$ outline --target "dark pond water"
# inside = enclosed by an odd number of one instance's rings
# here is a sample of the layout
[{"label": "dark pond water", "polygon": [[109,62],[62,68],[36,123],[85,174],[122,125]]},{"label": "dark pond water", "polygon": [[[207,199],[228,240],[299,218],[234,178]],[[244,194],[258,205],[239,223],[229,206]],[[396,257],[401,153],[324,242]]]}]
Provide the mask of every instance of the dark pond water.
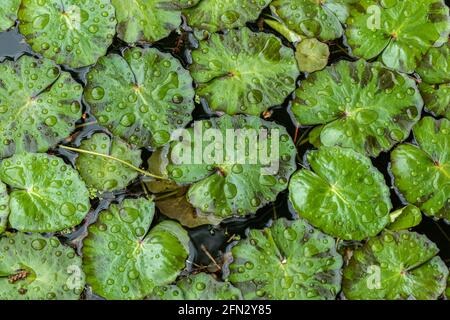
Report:
[{"label": "dark pond water", "polygon": [[[283,217],[292,218],[296,216],[288,201],[288,194],[287,190],[279,195],[275,202],[259,210],[255,215],[243,218],[228,219],[218,226],[204,226],[190,229],[189,233],[192,241],[193,252],[190,258],[191,264],[187,267],[191,269],[204,268],[213,263],[202,247],[203,245],[214,259],[220,262],[223,254],[227,249],[235,236],[245,236],[246,228],[262,228],[268,225],[275,218]],[[57,234],[61,241],[76,248],[81,254],[81,246],[88,226],[95,222],[99,212],[105,209],[113,201],[119,201],[127,196],[138,196],[143,194],[140,182],[138,180],[126,190],[107,195],[101,200],[92,200],[92,210],[83,223],[71,232],[63,235]],[[426,235],[439,246],[441,256],[450,267],[450,225],[442,221],[436,221],[424,216],[423,222],[413,230]],[[182,35],[184,40],[180,48],[179,34],[173,33],[167,38],[153,45],[162,51],[173,53],[187,68],[191,60],[190,51],[196,44],[192,33],[188,32]],[[35,55],[24,41],[16,29],[11,31],[0,34],[0,61],[7,59],[16,59],[24,54]],[[283,105],[272,108],[270,119],[286,127],[293,138],[296,133],[296,128],[290,116],[288,110],[292,97],[288,97]],[[401,208],[405,203],[397,193],[393,186],[391,177],[388,171],[389,163],[389,154],[381,154],[378,158],[372,159],[375,166],[385,175],[386,181],[391,187],[391,198],[395,209]],[[85,137],[97,131],[104,131],[104,129],[95,124],[88,125],[96,119],[89,114],[89,108],[83,103],[86,118],[78,123],[79,127],[74,135],[74,144],[78,143]],[[332,54],[329,64],[333,63],[341,59],[353,60],[347,53],[345,44],[339,41],[329,43]],[[208,118],[212,116],[208,110],[207,106],[197,105],[193,114],[195,120]],[[71,73],[76,80],[83,84],[87,68],[76,70],[64,69]],[[298,147],[298,162],[302,163],[305,153],[314,148],[307,143]],[[127,45],[116,39],[108,52],[121,52]],[[73,163],[74,158],[73,154],[53,150],[49,152],[58,154],[68,162]],[[148,158],[151,154],[151,150],[143,150],[143,163],[146,163]],[[300,128],[297,133],[299,137],[310,128]],[[87,299],[98,298],[87,291],[85,295]],[[248,26],[254,30],[259,29],[255,23]],[[276,33],[272,30],[265,29],[262,31]],[[299,85],[305,75],[303,75],[298,80]],[[412,142],[412,136],[407,140]],[[286,41],[285,45],[292,46]]]}]

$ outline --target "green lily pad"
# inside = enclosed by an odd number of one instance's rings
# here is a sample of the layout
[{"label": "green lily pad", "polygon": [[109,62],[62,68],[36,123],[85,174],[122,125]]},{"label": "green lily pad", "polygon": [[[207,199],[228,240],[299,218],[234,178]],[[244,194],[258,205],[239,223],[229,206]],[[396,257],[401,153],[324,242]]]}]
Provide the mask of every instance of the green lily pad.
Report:
[{"label": "green lily pad", "polygon": [[3,160],[0,164],[0,179],[12,188],[9,201],[10,209],[9,221],[12,228],[25,232],[56,232],[80,224],[88,212],[90,207],[88,190],[76,171],[60,158],[43,154],[24,153],[15,155],[10,158]]},{"label": "green lily pad", "polygon": [[221,111],[231,114],[243,113],[254,115],[258,115],[269,108],[283,103],[285,99],[295,88],[296,79],[299,75],[293,50],[284,46],[280,40],[274,35],[265,33],[255,33],[246,28],[231,30],[226,34],[212,34],[209,39],[200,41],[199,48],[192,52],[193,62],[190,68],[192,76],[198,85],[196,93],[199,98],[205,99],[211,109],[215,111]]},{"label": "green lily pad", "polygon": [[439,251],[436,245],[424,236],[413,232],[401,231],[399,232],[386,232],[378,237],[370,239],[362,248],[355,251],[348,265],[344,268],[343,279],[343,292],[348,299],[366,299],[373,300],[377,299],[392,300],[404,299],[433,300],[438,298],[445,291],[448,269],[440,257],[436,256]]},{"label": "green lily pad", "polygon": [[154,203],[150,200],[142,199],[125,199],[121,204],[112,204],[108,210],[101,213],[97,222],[89,228],[89,233],[83,244],[83,262],[88,282],[92,287],[94,292],[108,299],[141,299],[150,294],[155,287],[167,285],[174,281],[185,265],[189,250],[188,245],[189,239],[186,231],[177,223],[167,220],[156,225],[149,231],[154,215]]},{"label": "green lily pad", "polygon": [[289,221],[283,218],[275,221],[271,227],[263,230],[250,230],[247,237],[231,249],[234,261],[229,265],[230,271],[229,280],[241,290],[245,299],[301,300],[312,299],[335,299],[336,295],[340,290],[341,277],[340,270],[343,262],[341,257],[336,251],[334,239],[313,228],[303,220]]},{"label": "green lily pad", "polygon": [[355,0],[329,0],[325,1],[307,0],[276,0],[271,3],[272,12],[286,23],[287,27],[298,34],[303,35],[309,38],[317,38],[323,41],[333,40],[339,38],[343,35],[343,28],[341,23],[344,23],[349,13],[349,4],[356,2]]},{"label": "green lily pad", "polygon": [[312,170],[304,169],[297,172],[292,176],[289,187],[290,200],[294,207],[301,217],[305,218],[314,226],[328,234],[346,240],[362,240],[368,237],[377,235],[389,222],[389,214],[392,207],[390,199],[390,191],[385,182],[384,177],[372,164],[369,158],[352,150],[338,147],[323,147],[318,150],[309,152],[307,158]]},{"label": "green lily pad", "polygon": [[447,300],[450,300],[450,275],[447,281],[447,288],[445,293]]},{"label": "green lily pad", "polygon": [[316,148],[318,148],[322,146],[320,139],[320,137],[322,130],[324,127],[324,125],[314,127],[309,133],[308,136],[308,142]]},{"label": "green lily pad", "polygon": [[[81,153],[76,160],[76,165],[81,176],[86,183],[88,187],[92,187],[101,192],[119,190],[124,188],[134,179],[138,176],[138,172],[122,164],[117,161],[99,156]],[[106,133],[96,133],[80,144],[80,149],[87,150],[103,154],[128,162],[137,167],[141,166],[141,151],[132,148],[120,139],[115,137],[111,138]]]},{"label": "green lily pad", "polygon": [[5,300],[78,300],[85,284],[85,276],[81,266],[81,259],[72,248],[62,245],[56,237],[46,238],[38,234],[28,235],[22,233],[8,234],[0,239],[0,299]]},{"label": "green lily pad", "polygon": [[0,114],[0,159],[18,153],[26,151],[33,152],[45,152],[71,133],[75,127],[75,122],[81,118],[81,107],[79,102],[82,94],[82,86],[72,79],[69,73],[63,72],[52,62],[46,59],[37,59],[27,56],[23,56],[16,61],[6,61],[0,64]]},{"label": "green lily pad", "polygon": [[326,124],[321,133],[320,138],[323,145],[328,146],[336,145],[353,149],[361,153],[376,157],[380,152],[389,150],[395,145],[408,137],[413,126],[420,118],[423,102],[414,80],[410,79],[406,75],[387,69],[379,63],[370,64],[362,60],[351,62],[343,60],[323,70],[311,74],[296,91],[296,97],[292,106],[292,111],[298,122],[302,125],[309,125]]},{"label": "green lily pad", "polygon": [[299,68],[300,71],[305,72],[312,73],[312,72],[324,69],[328,63],[328,59],[330,55],[328,44],[322,43],[316,39],[305,39],[299,43],[296,48],[296,57]]},{"label": "green lily pad", "polygon": [[106,126],[110,131],[131,143],[140,147],[150,146],[155,147],[161,146],[169,142],[171,133],[176,129],[183,127],[191,121],[191,113],[194,108],[194,90],[192,86],[192,79],[188,71],[184,69],[179,61],[167,53],[163,53],[154,48],[143,49],[133,48],[125,51],[123,57],[116,54],[111,54],[100,59],[97,64],[87,75],[87,84],[85,88],[85,98],[91,107],[100,124]]},{"label": "green lily pad", "polygon": [[246,23],[256,20],[264,8],[268,6],[271,0],[246,1],[236,0],[202,0],[195,6],[184,10],[183,13],[187,20],[188,25],[196,29],[208,31],[212,33],[226,29],[231,29],[239,27],[244,27]]},{"label": "green lily pad", "polygon": [[6,185],[0,181],[0,234],[4,232],[6,229],[8,221],[8,217],[10,212],[9,203],[9,196],[7,190]]},{"label": "green lily pad", "polygon": [[[247,214],[254,213],[261,207],[274,200],[279,193],[287,188],[289,178],[296,168],[295,160],[296,150],[291,138],[287,133],[285,128],[275,123],[266,121],[254,116],[224,116],[196,122],[193,128],[188,129],[185,140],[172,143],[169,158],[171,162],[167,167],[167,171],[171,179],[178,183],[193,183],[188,192],[187,197],[191,204],[205,213],[221,218],[226,218],[232,216],[243,216]],[[237,139],[227,138],[227,129],[235,133]],[[202,142],[203,148],[198,150],[199,142]],[[271,135],[265,136],[262,129],[266,129],[266,133]],[[210,134],[215,136],[216,140],[212,141]],[[268,157],[260,157],[265,152]],[[275,147],[278,141],[279,148]],[[218,129],[213,131],[208,129]],[[195,158],[200,155],[200,159]]]},{"label": "green lily pad", "polygon": [[407,201],[418,206],[423,212],[429,216],[450,220],[450,121],[444,118],[440,120],[436,120],[430,117],[425,117],[413,128],[415,140],[418,145],[406,144],[398,146],[391,154],[391,167],[395,180],[395,184]]},{"label": "green lily pad", "polygon": [[264,22],[284,37],[290,42],[294,43],[294,44],[299,42],[302,40],[302,36],[293,31],[289,29],[286,25],[280,18],[276,17],[272,17],[264,19]]},{"label": "green lily pad", "polygon": [[18,14],[19,20],[19,30],[34,51],[41,54],[45,57],[53,60],[58,64],[68,65],[72,68],[78,68],[94,64],[102,56],[106,54],[108,48],[112,43],[116,25],[115,11],[109,0],[86,1],[82,0],[23,0]]},{"label": "green lily pad", "polygon": [[447,43],[442,46],[437,48],[431,48],[427,53],[418,66],[417,71],[423,81],[428,84],[435,84],[450,83],[450,44]]},{"label": "green lily pad", "polygon": [[405,230],[419,225],[422,220],[422,214],[419,208],[413,205],[408,205],[395,211],[390,214],[390,219],[391,223],[386,227],[389,229],[395,231],[401,230]]},{"label": "green lily pad", "polygon": [[419,86],[420,91],[425,103],[425,108],[436,116],[443,116],[450,120],[450,81],[449,83],[437,85],[429,85],[425,83],[421,83]]},{"label": "green lily pad", "polygon": [[242,296],[241,291],[228,282],[220,282],[218,281],[210,275],[205,273],[198,273],[198,274],[185,277],[177,281],[176,285],[155,288],[153,295],[149,298],[156,300],[201,300],[199,301],[208,300],[242,300]]},{"label": "green lily pad", "polygon": [[0,32],[3,32],[14,26],[15,22],[17,18],[17,14],[21,1],[22,0],[4,0],[1,7],[0,8]]},{"label": "green lily pad", "polygon": [[412,0],[399,1],[393,0],[380,2],[376,0],[362,0],[350,9],[350,16],[347,21],[346,37],[354,55],[369,60],[379,56],[387,67],[407,73],[411,73],[415,70],[425,54],[435,44],[441,45],[446,42],[450,31],[449,9],[445,4],[444,0],[424,0],[419,2]]}]

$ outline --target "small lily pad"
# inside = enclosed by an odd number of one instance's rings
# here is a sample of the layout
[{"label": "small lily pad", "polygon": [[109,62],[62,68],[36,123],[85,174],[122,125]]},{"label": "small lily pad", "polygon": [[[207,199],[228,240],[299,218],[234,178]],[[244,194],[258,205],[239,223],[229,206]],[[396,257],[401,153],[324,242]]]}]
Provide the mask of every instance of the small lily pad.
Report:
[{"label": "small lily pad", "polygon": [[196,93],[200,99],[205,99],[211,109],[215,111],[222,111],[232,115],[239,113],[258,115],[269,108],[283,103],[286,98],[295,88],[296,79],[299,75],[293,50],[284,46],[280,40],[274,35],[265,33],[255,33],[246,27],[238,30],[231,30],[226,34],[212,34],[209,39],[200,41],[199,48],[192,52],[193,62],[190,68],[192,76],[198,85]]},{"label": "small lily pad", "polygon": [[300,71],[312,73],[312,72],[324,69],[328,63],[328,59],[330,54],[328,44],[322,43],[316,39],[304,39],[297,45],[296,50],[296,57],[297,61]]},{"label": "small lily pad", "polygon": [[[88,187],[92,187],[101,192],[119,190],[124,188],[134,179],[138,176],[138,172],[114,160],[94,155],[81,153],[76,160],[76,165],[81,176],[86,183]],[[106,133],[96,133],[91,137],[80,144],[81,149],[103,154],[128,162],[137,167],[142,163],[140,150],[132,148],[120,139],[115,137],[111,138]]]},{"label": "small lily pad", "polygon": [[348,265],[344,268],[343,279],[343,291],[347,299],[366,299],[373,300],[377,299],[390,300],[408,299],[427,300],[435,300],[444,292],[449,271],[442,259],[436,255],[439,251],[436,245],[426,237],[414,232],[401,231],[397,232],[386,232],[378,237],[370,239],[362,248],[355,251]]},{"label": "small lily pad", "polygon": [[389,229],[395,231],[401,230],[405,230],[419,225],[422,220],[422,214],[419,208],[413,205],[408,205],[395,211],[390,214],[390,219],[391,223],[386,227]]},{"label": "small lily pad", "polygon": [[450,120],[450,82],[445,84],[435,85],[429,85],[425,83],[421,83],[419,86],[421,94],[424,100],[425,108],[436,116],[443,116]]},{"label": "small lily pad", "polygon": [[90,207],[88,190],[75,169],[64,163],[62,159],[55,156],[50,156],[46,154],[37,154],[25,153],[16,155],[0,162],[0,179],[12,188],[9,201],[10,211],[9,221],[12,228],[25,232],[56,232],[80,224],[88,212]]},{"label": "small lily pad", "polygon": [[119,204],[112,204],[108,210],[100,213],[99,220],[93,225],[89,227],[89,233],[83,244],[83,262],[88,282],[92,287],[94,292],[108,299],[141,299],[151,294],[155,287],[167,285],[174,281],[185,265],[189,250],[188,246],[189,240],[187,233],[178,223],[167,220],[156,225],[149,231],[154,215],[154,203],[150,200],[142,199],[125,199]]},{"label": "small lily pad", "polygon": [[343,60],[323,70],[309,75],[295,92],[296,96],[292,106],[292,111],[298,122],[302,125],[310,125],[325,124],[320,135],[320,142],[327,147],[336,145],[353,149],[359,152],[376,157],[383,151],[388,151],[396,144],[406,139],[415,123],[419,120],[423,105],[423,100],[414,81],[403,74],[387,69],[380,63],[368,63],[362,60],[351,62]]},{"label": "small lily pad", "polygon": [[63,72],[51,61],[47,59],[37,59],[27,56],[23,56],[16,61],[6,61],[0,64],[0,159],[25,151],[34,152],[45,152],[71,133],[75,127],[75,122],[81,118],[81,106],[79,102],[82,94],[82,86],[72,79],[69,73]]},{"label": "small lily pad", "polygon": [[7,190],[6,185],[0,181],[0,234],[4,232],[6,229],[8,223],[8,219],[10,211],[9,204],[9,196]]},{"label": "small lily pad", "polygon": [[379,56],[383,63],[388,67],[406,73],[412,73],[429,49],[436,44],[441,45],[446,42],[450,31],[449,9],[445,4],[444,0],[423,0],[419,1],[409,0],[400,1],[394,0],[380,2],[376,0],[362,0],[357,4],[351,7],[350,16],[347,21],[346,37],[354,55],[369,60]]},{"label": "small lily pad", "polygon": [[212,33],[226,29],[231,29],[239,27],[244,27],[246,23],[256,20],[264,8],[270,4],[271,0],[246,1],[236,0],[202,0],[195,6],[184,10],[183,13],[187,20],[188,25],[196,29],[208,31]]},{"label": "small lily pad", "polygon": [[341,257],[336,251],[334,239],[313,228],[303,220],[289,221],[284,218],[275,221],[271,227],[263,230],[250,230],[246,239],[241,241],[231,249],[234,260],[229,267],[230,271],[229,280],[242,291],[245,300],[260,299],[289,300],[334,299],[340,290],[341,277],[340,272],[343,261]]},{"label": "small lily pad", "polygon": [[192,86],[192,79],[188,71],[184,69],[179,61],[167,53],[163,53],[154,48],[143,49],[133,48],[125,51],[123,57],[116,54],[111,54],[100,59],[87,75],[87,84],[85,88],[85,98],[99,122],[116,135],[139,147],[151,146],[156,147],[161,146],[169,142],[171,133],[178,128],[183,127],[191,121],[191,113],[194,108],[194,90]]},{"label": "small lily pad", "polygon": [[78,300],[85,284],[85,276],[81,266],[81,259],[72,248],[62,245],[56,237],[46,238],[38,234],[28,235],[20,233],[6,235],[0,238],[0,299],[5,300]]},{"label": "small lily pad", "polygon": [[17,18],[17,14],[21,1],[22,0],[4,0],[1,7],[0,8],[0,32],[3,32],[14,26],[15,23]]},{"label": "small lily pad", "polygon": [[397,188],[403,194],[407,201],[418,206],[423,212],[429,216],[450,220],[450,133],[450,121],[444,118],[440,120],[436,120],[431,117],[425,117],[413,128],[415,140],[418,145],[408,144],[404,144],[397,147],[391,154],[391,166]]},{"label": "small lily pad", "polygon": [[307,219],[311,224],[328,234],[346,240],[362,240],[368,237],[377,235],[389,222],[389,214],[392,207],[390,199],[390,192],[382,174],[373,166],[369,158],[352,150],[338,147],[322,147],[318,150],[309,152],[307,158],[312,170],[304,169],[297,172],[292,176],[289,187],[290,201],[300,216]]}]

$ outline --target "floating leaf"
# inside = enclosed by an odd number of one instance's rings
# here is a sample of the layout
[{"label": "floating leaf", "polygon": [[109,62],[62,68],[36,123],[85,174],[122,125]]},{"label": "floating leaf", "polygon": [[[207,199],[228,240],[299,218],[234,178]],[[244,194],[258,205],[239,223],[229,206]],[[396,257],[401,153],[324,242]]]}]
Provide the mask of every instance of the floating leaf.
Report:
[{"label": "floating leaf", "polygon": [[6,235],[0,239],[0,299],[5,300],[78,300],[85,284],[85,276],[81,266],[81,260],[72,248],[62,245],[56,237],[46,238],[38,234],[28,235],[20,233]]},{"label": "floating leaf", "polygon": [[296,57],[299,68],[300,71],[312,73],[312,72],[324,69],[328,63],[328,59],[330,54],[329,49],[327,44],[321,42],[316,39],[305,39],[299,43],[296,48]]},{"label": "floating leaf", "polygon": [[450,81],[449,83],[437,85],[429,85],[425,83],[421,83],[419,86],[425,104],[425,108],[437,116],[443,116],[450,120]]},{"label": "floating leaf", "polygon": [[83,262],[88,282],[92,287],[94,292],[108,299],[141,299],[150,294],[156,286],[163,286],[173,282],[184,267],[189,250],[188,245],[189,239],[187,233],[179,224],[172,221],[164,221],[158,224],[149,231],[154,215],[154,204],[151,200],[141,199],[125,199],[121,204],[112,204],[108,210],[101,213],[97,222],[89,228],[89,234],[83,243]]},{"label": "floating leaf", "polygon": [[398,232],[386,232],[378,237],[370,239],[361,249],[357,249],[353,254],[348,266],[344,268],[343,279],[343,292],[348,299],[384,299],[391,300],[406,299],[429,300],[437,299],[445,290],[448,273],[448,269],[440,257],[436,256],[439,251],[436,245],[424,236],[413,232],[402,231]]},{"label": "floating leaf", "polygon": [[[232,216],[243,216],[250,213],[254,213],[265,204],[275,200],[278,193],[287,188],[289,178],[296,168],[295,161],[296,150],[291,138],[287,133],[285,128],[272,122],[265,121],[253,116],[237,116],[233,117],[226,115],[219,118],[195,122],[194,128],[189,129],[181,142],[173,142],[169,157],[172,161],[167,167],[170,178],[178,183],[193,183],[187,195],[189,202],[206,214],[212,214],[219,218],[226,218]],[[233,132],[234,138],[227,137],[227,130]],[[198,148],[200,141],[204,147]]]},{"label": "floating leaf", "polygon": [[335,299],[336,295],[340,290],[342,258],[336,251],[334,239],[313,228],[303,220],[289,221],[283,218],[275,221],[271,227],[263,230],[250,230],[247,239],[243,240],[231,249],[234,259],[233,263],[229,266],[230,270],[229,280],[236,286],[241,289],[245,299],[299,300],[314,299]]},{"label": "floating leaf", "polygon": [[69,73],[63,72],[52,62],[46,59],[37,59],[27,56],[23,56],[16,61],[6,61],[0,64],[0,158],[8,157],[14,154],[25,151],[34,152],[44,152],[55,145],[74,130],[75,124],[81,117],[81,107],[79,102],[82,92],[82,86],[72,79]]},{"label": "floating leaf", "polygon": [[192,81],[188,71],[183,68],[179,61],[167,53],[163,53],[154,48],[143,49],[133,48],[125,51],[123,57],[116,54],[111,54],[100,59],[97,64],[87,75],[87,85],[85,89],[85,98],[91,107],[100,124],[106,126],[110,131],[131,143],[140,147],[151,146],[155,147],[164,145],[169,142],[171,133],[176,129],[184,126],[191,121],[191,113],[194,107]]},{"label": "floating leaf", "polygon": [[419,2],[414,0],[405,0],[401,1],[393,0],[379,2],[375,0],[362,0],[356,5],[351,7],[349,19],[347,21],[346,37],[354,55],[369,60],[381,55],[381,59],[387,67],[407,73],[412,73],[432,45],[446,43],[450,30],[449,9],[445,4],[444,0],[423,0]]},{"label": "floating leaf", "polygon": [[295,117],[301,125],[307,125],[326,124],[321,133],[320,138],[322,144],[326,146],[339,146],[351,148],[359,152],[376,157],[380,152],[389,150],[397,143],[402,141],[408,137],[413,126],[420,118],[423,101],[414,81],[405,75],[385,68],[379,63],[371,64],[359,59],[357,62],[341,61],[321,71],[311,74],[296,91],[296,97],[293,103],[292,110]]},{"label": "floating leaf", "polygon": [[430,117],[425,117],[413,128],[415,140],[418,145],[406,144],[398,146],[391,154],[392,173],[395,179],[395,184],[399,190],[405,197],[407,201],[418,206],[423,212],[429,216],[450,220],[450,130],[450,121],[444,118],[440,120],[436,120]]},{"label": "floating leaf", "polygon": [[293,50],[284,46],[276,36],[265,33],[255,33],[246,28],[238,30],[231,30],[226,34],[212,34],[209,39],[200,41],[199,48],[193,51],[193,63],[191,67],[191,74],[198,85],[196,92],[199,97],[206,100],[210,108],[215,111],[221,111],[231,114],[243,113],[254,115],[258,115],[272,106],[282,104],[285,99],[295,88],[295,83],[299,73],[296,63]]},{"label": "floating leaf", "polygon": [[188,25],[196,29],[205,30],[212,33],[226,29],[231,29],[239,27],[244,27],[246,23],[256,20],[264,8],[270,4],[271,0],[246,1],[236,0],[201,0],[197,5],[183,11],[183,12],[186,17]]},{"label": "floating leaf", "polygon": [[[76,160],[76,165],[81,176],[88,186],[96,189],[101,192],[106,191],[112,191],[125,188],[130,182],[138,176],[138,172],[124,165],[117,161],[99,156],[81,153]],[[116,138],[110,138],[106,133],[96,133],[90,139],[82,141],[80,149],[87,150],[111,156],[127,162],[137,167],[141,166],[141,151],[130,147],[120,139]]]},{"label": "floating leaf", "polygon": [[312,225],[333,236],[346,240],[362,240],[368,237],[377,235],[389,222],[389,213],[392,207],[389,189],[386,184],[383,176],[372,164],[369,158],[352,150],[338,147],[323,147],[318,150],[309,152],[307,158],[312,170],[302,169],[293,175],[289,186],[290,200],[294,207],[301,217],[306,218]]},{"label": "floating leaf", "polygon": [[318,148],[322,146],[320,139],[320,137],[322,130],[324,127],[324,125],[320,125],[313,128],[310,132],[308,136],[308,142],[316,148]]},{"label": "floating leaf", "polygon": [[401,230],[405,230],[419,225],[422,220],[422,214],[419,208],[413,205],[408,205],[395,211],[390,214],[390,219],[391,223],[386,227],[389,229],[395,231]]},{"label": "floating leaf", "polygon": [[6,229],[8,221],[8,217],[10,212],[9,203],[9,196],[7,190],[6,185],[0,181],[0,234],[4,232]]},{"label": "floating leaf", "polygon": [[240,290],[236,288],[228,282],[219,282],[212,276],[205,273],[197,273],[199,274],[189,276],[181,279],[174,285],[163,287],[159,287],[155,288],[154,292],[150,299],[159,300],[201,300],[199,301],[208,300],[242,300],[242,295]]},{"label": "floating leaf", "polygon": [[16,155],[0,162],[0,180],[13,188],[10,194],[10,212],[9,221],[12,228],[25,232],[55,232],[80,224],[88,212],[90,207],[88,190],[76,171],[61,159],[55,156],[50,156],[46,154],[37,154],[25,153]]},{"label": "floating leaf", "polygon": [[288,28],[284,22],[280,19],[275,17],[274,19],[268,18],[263,21],[273,29],[279,33],[289,41],[293,43],[297,43],[301,41],[303,39],[300,35],[293,31]]},{"label": "floating leaf", "polygon": [[17,18],[17,14],[21,1],[22,0],[4,0],[1,7],[0,8],[0,32],[3,32],[14,26],[15,22]]}]

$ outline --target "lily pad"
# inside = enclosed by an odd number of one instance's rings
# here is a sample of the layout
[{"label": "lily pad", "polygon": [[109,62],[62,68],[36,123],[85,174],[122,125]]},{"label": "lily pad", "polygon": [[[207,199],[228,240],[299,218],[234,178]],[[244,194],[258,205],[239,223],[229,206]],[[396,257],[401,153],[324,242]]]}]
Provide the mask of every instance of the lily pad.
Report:
[{"label": "lily pad", "polygon": [[292,111],[298,122],[302,125],[309,125],[326,124],[322,130],[320,136],[321,143],[326,146],[332,146],[336,145],[353,149],[359,152],[376,157],[383,151],[388,151],[396,144],[406,139],[415,123],[419,120],[423,105],[423,101],[414,81],[403,74],[384,68],[381,63],[368,63],[362,60],[351,62],[343,60],[323,70],[311,74],[295,92],[296,96],[292,106]]},{"label": "lily pad", "polygon": [[330,55],[328,44],[322,43],[316,39],[305,39],[299,43],[296,48],[296,57],[299,68],[300,71],[305,72],[312,73],[312,72],[324,69],[328,63],[328,59]]},{"label": "lily pad", "polygon": [[219,282],[212,276],[205,273],[198,273],[198,274],[185,277],[177,281],[176,285],[155,288],[154,292],[150,299],[159,300],[201,300],[199,301],[208,300],[242,300],[242,296],[241,291],[228,282]]},{"label": "lily pad", "polygon": [[78,300],[85,284],[85,276],[81,266],[81,259],[72,248],[62,245],[56,237],[46,238],[38,234],[28,235],[22,233],[8,234],[0,239],[0,299],[5,300]]},{"label": "lily pad", "polygon": [[9,201],[10,211],[9,221],[12,228],[25,232],[56,232],[80,224],[88,212],[90,207],[88,190],[75,169],[64,163],[62,159],[55,156],[50,156],[46,154],[37,154],[23,153],[4,160],[0,163],[0,179],[12,188]]},{"label": "lily pad", "polygon": [[343,262],[341,257],[336,251],[334,239],[313,228],[303,220],[289,221],[283,218],[275,221],[271,227],[263,230],[250,230],[247,237],[231,249],[234,260],[229,267],[230,271],[229,280],[241,290],[245,299],[301,300],[320,299],[335,299],[336,295],[340,290],[341,277],[340,270]]},{"label": "lily pad", "polygon": [[271,0],[246,1],[236,0],[201,0],[197,5],[183,11],[189,26],[199,30],[205,30],[212,33],[226,29],[231,29],[239,27],[244,27],[246,23],[256,20],[264,8],[268,6]]},{"label": "lily pad", "polygon": [[[81,176],[86,183],[88,187],[92,187],[101,192],[119,190],[124,188],[134,179],[138,176],[138,172],[124,165],[117,161],[99,156],[81,153],[76,160],[76,165]],[[96,133],[91,137],[80,144],[81,149],[103,154],[128,162],[137,167],[141,166],[141,151],[132,148],[120,139],[115,137],[111,138],[106,133]]]},{"label": "lily pad", "polygon": [[[254,213],[261,207],[274,200],[279,193],[287,188],[289,178],[296,168],[295,160],[296,150],[291,138],[287,133],[285,128],[275,123],[266,121],[254,116],[232,116],[225,115],[219,118],[195,122],[194,128],[189,129],[181,142],[173,142],[169,156],[171,162],[167,167],[167,171],[171,179],[178,183],[193,183],[188,192],[187,197],[191,204],[206,214],[211,214],[219,218],[226,218],[232,216],[243,216],[247,214]],[[227,137],[227,130],[234,133],[234,137]],[[202,142],[203,148],[198,150],[198,141]]]},{"label": "lily pad", "polygon": [[226,34],[212,34],[209,39],[200,41],[199,48],[192,52],[193,62],[190,68],[192,76],[198,85],[196,93],[200,99],[205,99],[211,109],[215,111],[222,111],[232,115],[239,113],[258,115],[269,108],[283,103],[285,99],[295,88],[296,79],[299,75],[293,50],[283,45],[281,41],[275,35],[264,33],[255,33],[246,27],[238,30],[231,30]]},{"label": "lily pad", "polygon": [[349,13],[349,4],[356,2],[355,0],[330,0],[326,1],[306,0],[276,0],[271,3],[272,12],[286,23],[287,27],[298,34],[303,35],[309,38],[317,38],[323,41],[333,40],[339,38],[343,35],[343,28],[341,23],[344,23]]},{"label": "lily pad", "polygon": [[422,214],[419,208],[413,205],[408,205],[404,207],[391,213],[390,216],[391,223],[386,227],[389,229],[395,231],[401,230],[405,230],[419,225],[422,220]]},{"label": "lily pad", "polygon": [[421,94],[424,100],[425,108],[436,116],[443,116],[450,120],[450,82],[445,84],[435,85],[429,85],[425,83],[421,83],[419,86]]},{"label": "lily pad", "polygon": [[116,25],[115,11],[109,0],[86,1],[82,0],[23,0],[18,14],[19,20],[19,30],[34,51],[41,54],[45,57],[53,60],[58,64],[68,65],[72,68],[78,68],[94,64],[98,58],[106,54],[108,48],[112,43]]},{"label": "lily pad", "polygon": [[357,4],[351,7],[350,16],[347,21],[346,37],[354,55],[368,60],[379,57],[387,67],[406,73],[412,73],[417,67],[419,62],[433,45],[441,45],[446,42],[450,31],[449,9],[445,4],[444,0],[425,0],[418,2],[414,0],[392,1],[362,0]]},{"label": "lily pad", "polygon": [[392,207],[390,199],[390,191],[385,182],[384,177],[372,164],[369,158],[352,150],[338,147],[323,147],[318,150],[308,153],[307,158],[312,170],[304,169],[297,172],[292,176],[289,187],[290,200],[294,207],[301,217],[305,218],[314,226],[328,234],[346,240],[362,240],[368,237],[377,235],[389,222],[389,214]]},{"label": "lily pad", "polygon": [[6,229],[8,221],[8,217],[10,212],[9,203],[9,196],[7,190],[6,185],[0,181],[0,234],[4,232]]},{"label": "lily pad", "polygon": [[444,118],[440,120],[436,120],[430,117],[425,117],[413,128],[415,140],[418,145],[408,144],[404,144],[397,147],[391,154],[391,166],[397,188],[403,194],[407,201],[418,206],[423,212],[429,216],[450,220],[450,121]]},{"label": "lily pad", "polygon": [[185,265],[189,250],[188,247],[189,239],[186,231],[177,223],[167,220],[156,225],[149,231],[154,215],[154,203],[150,200],[142,199],[125,199],[119,204],[112,204],[108,210],[101,213],[97,222],[89,228],[89,233],[83,244],[83,262],[88,282],[92,287],[94,292],[108,299],[141,299],[150,294],[155,287],[167,285],[174,281]]},{"label": "lily pad", "polygon": [[17,14],[21,1],[22,0],[4,0],[1,7],[0,8],[0,32],[3,32],[14,26],[15,22],[17,18]]},{"label": "lily pad", "polygon": [[87,84],[85,88],[85,98],[91,107],[100,124],[106,126],[110,131],[131,143],[140,147],[150,146],[155,147],[161,146],[169,142],[171,133],[178,128],[183,127],[191,121],[191,113],[194,108],[194,90],[192,86],[192,79],[188,71],[184,69],[179,61],[167,53],[163,53],[154,48],[143,49],[133,48],[125,51],[123,57],[116,54],[111,54],[100,59],[97,64],[87,75]]},{"label": "lily pad", "polygon": [[79,102],[82,94],[82,86],[72,79],[69,73],[63,72],[52,62],[46,59],[37,59],[27,56],[23,56],[16,61],[6,61],[0,64],[0,159],[25,151],[34,152],[45,152],[71,133],[75,127],[75,122],[81,118],[81,107]]},{"label": "lily pad", "polygon": [[402,299],[435,300],[444,292],[449,271],[445,264],[440,257],[436,256],[439,251],[436,245],[425,236],[413,232],[402,231],[398,232],[386,232],[378,237],[370,239],[362,248],[355,251],[347,267],[344,268],[343,279],[343,292],[348,299],[367,299],[371,300],[380,299],[395,300]]}]

